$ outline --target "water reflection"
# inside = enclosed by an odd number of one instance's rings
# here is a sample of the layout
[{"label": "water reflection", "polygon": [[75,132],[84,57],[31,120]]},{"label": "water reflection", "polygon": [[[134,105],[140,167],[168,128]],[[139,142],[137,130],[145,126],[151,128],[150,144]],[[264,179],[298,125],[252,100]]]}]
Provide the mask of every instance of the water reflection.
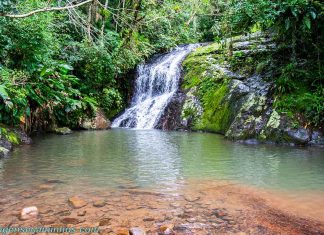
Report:
[{"label": "water reflection", "polygon": [[224,140],[222,136],[210,134],[194,133],[166,132],[145,130],[130,130],[116,129],[111,131],[87,132],[80,132],[67,136],[48,135],[35,139],[35,144],[18,148],[13,152],[10,158],[0,160],[0,187],[28,187],[40,184],[49,179],[58,179],[64,181],[71,190],[77,190],[90,185],[103,188],[118,187],[126,187],[157,188],[175,190],[183,184],[188,179],[227,179],[266,188],[293,189],[310,190],[308,189],[324,190],[324,150],[317,148],[297,148],[278,146],[250,146],[234,143]]}]

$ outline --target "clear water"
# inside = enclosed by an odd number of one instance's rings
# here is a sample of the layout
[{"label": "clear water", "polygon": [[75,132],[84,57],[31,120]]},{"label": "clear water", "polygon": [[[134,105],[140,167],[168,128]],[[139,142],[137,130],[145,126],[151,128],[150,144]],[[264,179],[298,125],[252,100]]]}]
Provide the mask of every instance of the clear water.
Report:
[{"label": "clear water", "polygon": [[85,187],[97,187],[103,189],[130,187],[145,188],[162,188],[166,190],[175,190],[191,180],[230,180],[240,183],[265,188],[270,188],[290,190],[308,190],[324,191],[324,149],[318,148],[303,148],[263,145],[250,146],[231,142],[218,135],[203,133],[165,132],[154,130],[136,130],[114,129],[110,131],[77,132],[71,135],[65,136],[47,135],[36,138],[33,145],[17,148],[8,159],[0,159],[0,189],[24,189],[43,183],[47,180],[52,179],[63,181],[66,186],[74,190],[79,190]]}]

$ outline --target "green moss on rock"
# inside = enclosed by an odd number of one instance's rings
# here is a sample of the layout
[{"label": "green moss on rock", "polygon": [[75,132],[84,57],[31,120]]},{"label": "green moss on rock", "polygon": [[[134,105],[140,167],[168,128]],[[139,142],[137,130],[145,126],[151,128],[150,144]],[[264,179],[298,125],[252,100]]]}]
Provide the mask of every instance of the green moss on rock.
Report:
[{"label": "green moss on rock", "polygon": [[193,127],[197,130],[202,130],[214,132],[218,133],[222,133],[224,134],[230,125],[232,116],[231,109],[229,104],[225,98],[228,93],[228,88],[226,83],[219,88],[214,91],[210,91],[209,93],[206,93],[203,99],[204,112],[199,123]]}]

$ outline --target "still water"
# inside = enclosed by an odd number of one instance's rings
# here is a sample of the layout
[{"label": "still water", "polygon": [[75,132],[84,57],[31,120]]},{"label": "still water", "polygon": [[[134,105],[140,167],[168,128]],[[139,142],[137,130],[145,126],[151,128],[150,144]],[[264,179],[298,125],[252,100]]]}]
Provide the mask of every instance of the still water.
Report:
[{"label": "still water", "polygon": [[68,136],[47,135],[34,138],[34,144],[17,148],[8,159],[0,159],[0,185],[1,189],[20,188],[27,188],[52,180],[60,181],[73,190],[79,190],[85,187],[97,187],[102,189],[123,188],[153,188],[173,191],[192,180],[200,181],[213,180],[229,180],[241,184],[254,186],[266,189],[307,191],[311,190],[324,191],[324,149],[318,148],[307,148],[267,145],[245,145],[225,140],[222,136],[204,133],[168,132],[153,130],[136,130],[115,129],[108,131],[78,132]]}]

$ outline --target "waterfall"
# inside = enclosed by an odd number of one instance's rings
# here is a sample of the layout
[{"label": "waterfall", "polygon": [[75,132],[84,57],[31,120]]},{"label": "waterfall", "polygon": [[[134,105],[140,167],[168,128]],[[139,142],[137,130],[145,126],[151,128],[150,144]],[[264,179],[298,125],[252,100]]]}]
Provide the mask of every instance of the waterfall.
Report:
[{"label": "waterfall", "polygon": [[151,62],[146,64],[139,65],[137,69],[137,76],[135,86],[135,90],[130,107],[120,116],[114,120],[111,127],[122,127],[144,129],[152,129],[156,126],[169,102],[176,93],[178,89],[181,75],[181,63],[190,52],[195,48],[199,46],[198,44],[193,44],[191,45],[181,46],[176,48],[169,53],[158,57]]}]

